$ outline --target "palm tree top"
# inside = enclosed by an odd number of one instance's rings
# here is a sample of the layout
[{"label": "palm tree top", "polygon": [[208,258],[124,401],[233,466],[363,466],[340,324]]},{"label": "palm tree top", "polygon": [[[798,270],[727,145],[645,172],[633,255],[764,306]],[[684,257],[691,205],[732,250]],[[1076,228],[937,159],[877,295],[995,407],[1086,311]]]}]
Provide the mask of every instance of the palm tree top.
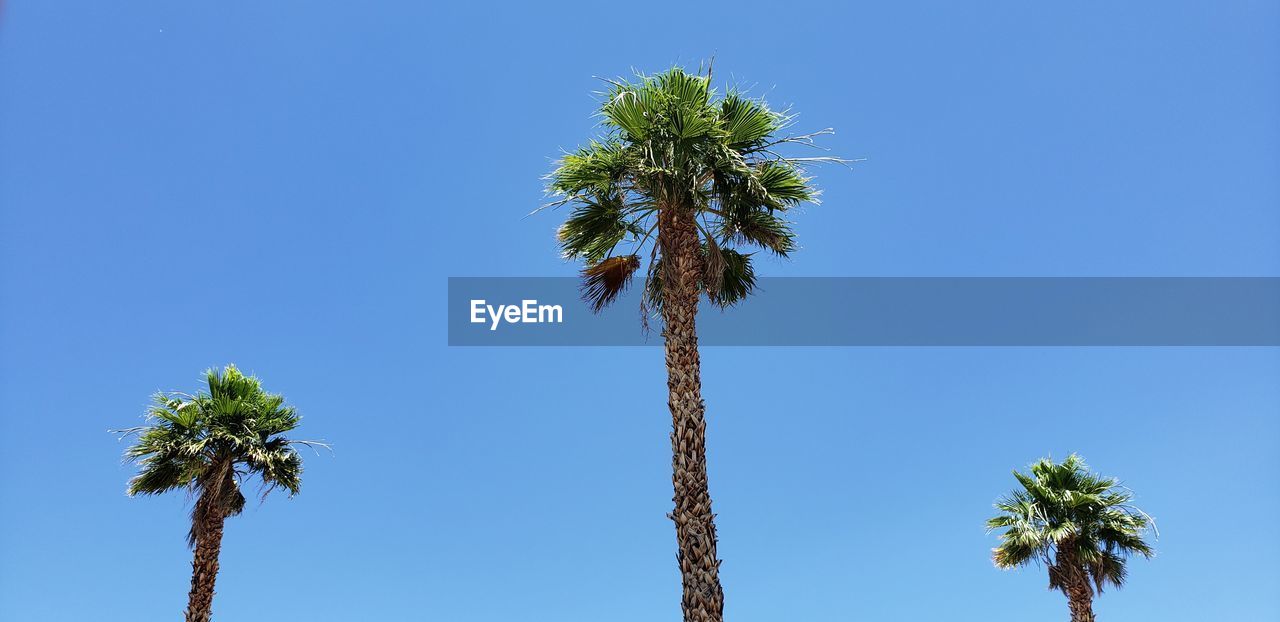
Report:
[{"label": "palm tree top", "polygon": [[[300,491],[302,462],[294,444],[325,445],[319,442],[291,440],[282,435],[297,428],[300,418],[295,408],[287,404],[282,396],[266,392],[256,377],[243,375],[233,364],[222,370],[210,369],[205,373],[205,387],[195,394],[164,392],[155,394],[146,414],[148,424],[120,431],[125,436],[136,436],[136,442],[125,451],[126,460],[140,465],[138,473],[129,481],[128,495],[153,495],[184,488],[203,498],[224,516],[238,515],[246,502],[240,488],[253,475],[261,481],[263,498],[276,488],[284,488],[291,496]],[[199,521],[195,521],[190,539],[194,542]],[[205,507],[198,504],[197,512]]]},{"label": "palm tree top", "polygon": [[815,137],[833,132],[829,129],[809,134],[784,134],[795,118],[733,88],[721,97],[712,87],[711,69],[690,73],[677,66],[656,75],[639,75],[632,81],[611,81],[598,109],[603,133],[584,146],[564,155],[548,178],[548,190],[555,199],[545,207],[571,204],[574,209],[557,233],[564,257],[584,260],[584,297],[597,311],[617,298],[641,267],[645,246],[652,241],[645,290],[649,301],[661,305],[659,270],[663,254],[653,237],[660,210],[691,210],[702,242],[703,277],[702,289],[712,302],[728,307],[750,293],[756,283],[750,255],[734,247],[757,247],[785,257],[797,247],[786,212],[801,204],[818,202],[818,194],[805,170],[808,164],[845,161],[831,157],[786,157],[778,150],[789,143],[813,145]]},{"label": "palm tree top", "polygon": [[1053,571],[1066,555],[1084,567],[1099,593],[1107,583],[1120,588],[1127,577],[1127,559],[1136,554],[1150,559],[1155,551],[1144,538],[1148,530],[1155,531],[1154,523],[1148,514],[1132,505],[1133,494],[1116,479],[1093,474],[1080,456],[1071,454],[1059,464],[1046,457],[1030,465],[1029,473],[1013,472],[1021,487],[998,500],[994,507],[1001,513],[987,521],[988,531],[1002,529],[1000,545],[992,551],[995,566],[1008,569],[1038,562],[1050,568],[1050,589],[1064,589],[1061,573]]}]

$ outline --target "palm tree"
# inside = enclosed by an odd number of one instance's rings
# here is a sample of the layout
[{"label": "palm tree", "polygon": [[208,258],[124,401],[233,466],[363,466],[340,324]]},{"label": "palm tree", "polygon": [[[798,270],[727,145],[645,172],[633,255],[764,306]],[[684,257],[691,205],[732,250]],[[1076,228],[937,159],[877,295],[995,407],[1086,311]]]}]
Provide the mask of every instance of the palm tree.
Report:
[{"label": "palm tree", "polygon": [[1142,536],[1155,526],[1148,515],[1130,504],[1133,494],[1115,479],[1092,474],[1082,459],[1073,453],[1060,464],[1044,458],[1030,466],[1030,474],[1013,472],[1022,488],[1000,499],[994,506],[1002,513],[987,522],[988,531],[1004,529],[999,546],[992,551],[996,567],[1008,569],[1036,563],[1048,568],[1049,588],[1061,590],[1067,598],[1073,622],[1093,622],[1092,600],[1107,584],[1121,588],[1127,576],[1127,559],[1134,553],[1150,559],[1155,552]]},{"label": "palm tree", "polygon": [[148,425],[122,430],[125,436],[136,435],[138,441],[125,452],[126,459],[140,465],[139,473],[129,481],[128,495],[155,495],[184,487],[195,499],[187,543],[194,548],[191,586],[185,618],[187,622],[209,622],[225,519],[241,513],[246,501],[241,488],[251,475],[261,479],[263,498],[275,488],[284,488],[291,496],[299,491],[302,463],[294,444],[323,445],[310,441],[292,441],[280,435],[297,427],[301,416],[281,396],[265,392],[257,378],[244,375],[231,364],[220,372],[211,368],[206,373],[207,388],[194,395],[179,393],[157,393],[147,413]]},{"label": "palm tree", "polygon": [[755,246],[785,258],[796,246],[791,226],[783,216],[789,209],[818,198],[803,169],[808,164],[837,158],[792,158],[779,155],[778,148],[787,143],[813,144],[813,138],[831,130],[806,135],[782,136],[793,117],[733,90],[720,97],[711,87],[711,70],[691,74],[677,67],[655,75],[640,75],[635,82],[613,81],[599,108],[604,134],[563,157],[549,177],[549,190],[556,198],[547,206],[572,205],[574,209],[557,234],[564,256],[583,261],[583,296],[596,312],[616,299],[642,270],[644,247],[650,242],[642,307],[660,312],[663,324],[672,432],[674,511],[670,516],[676,525],[684,620],[691,622],[720,622],[723,608],[714,520],[708,488],[696,314],[702,294],[713,304],[727,308],[753,291],[755,280],[751,254],[738,251],[734,246]]}]

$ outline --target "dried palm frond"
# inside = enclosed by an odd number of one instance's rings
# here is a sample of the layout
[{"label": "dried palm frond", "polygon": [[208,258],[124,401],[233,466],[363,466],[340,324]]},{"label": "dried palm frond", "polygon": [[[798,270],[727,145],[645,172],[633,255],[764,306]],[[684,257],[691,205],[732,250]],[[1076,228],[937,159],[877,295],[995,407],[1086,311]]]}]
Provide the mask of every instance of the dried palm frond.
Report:
[{"label": "dried palm frond", "polygon": [[629,285],[640,265],[640,260],[637,254],[610,257],[594,264],[589,265],[582,270],[583,283],[580,289],[583,299],[597,312],[617,298]]}]

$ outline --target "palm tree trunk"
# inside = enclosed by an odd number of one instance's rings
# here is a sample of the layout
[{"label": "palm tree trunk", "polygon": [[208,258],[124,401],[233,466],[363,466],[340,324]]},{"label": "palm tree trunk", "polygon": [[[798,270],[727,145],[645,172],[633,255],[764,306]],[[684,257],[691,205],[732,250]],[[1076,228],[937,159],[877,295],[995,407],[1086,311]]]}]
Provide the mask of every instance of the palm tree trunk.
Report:
[{"label": "palm tree trunk", "polygon": [[1055,564],[1050,567],[1050,587],[1059,587],[1067,597],[1071,615],[1071,622],[1094,622],[1095,618],[1092,609],[1093,590],[1090,582],[1090,578],[1085,568],[1080,562],[1075,550],[1074,538],[1068,538],[1058,542]]},{"label": "palm tree trunk", "polygon": [[1071,582],[1066,589],[1072,622],[1094,622],[1095,618],[1092,608],[1093,593],[1086,579],[1079,579]]},{"label": "palm tree trunk", "polygon": [[721,622],[723,618],[723,593],[718,574],[720,562],[716,552],[716,534],[708,486],[705,440],[706,427],[700,381],[700,361],[695,319],[700,294],[701,248],[692,210],[669,207],[659,210],[659,242],[663,255],[663,307],[665,352],[668,375],[669,407],[673,421],[672,443],[673,461],[674,510],[670,517],[676,524],[679,563],[683,586],[682,609],[685,622]]},{"label": "palm tree trunk", "polygon": [[219,511],[209,511],[201,513],[203,524],[193,532],[198,534],[196,541],[192,566],[191,588],[189,594],[189,604],[185,614],[185,622],[209,622],[211,617],[212,604],[219,565],[219,558],[225,518]]}]

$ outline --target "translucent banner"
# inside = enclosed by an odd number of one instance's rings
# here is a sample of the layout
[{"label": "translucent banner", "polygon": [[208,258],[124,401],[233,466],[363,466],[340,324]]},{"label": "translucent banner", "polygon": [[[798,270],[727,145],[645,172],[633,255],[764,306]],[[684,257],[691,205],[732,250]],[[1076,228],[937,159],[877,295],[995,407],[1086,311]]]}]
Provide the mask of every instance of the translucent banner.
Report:
[{"label": "translucent banner", "polygon": [[[1280,278],[1094,278],[760,278],[754,294],[733,308],[723,309],[704,302],[697,319],[700,344],[710,346],[1280,346]],[[579,279],[567,277],[469,277],[448,279],[448,344],[456,346],[661,346],[662,318],[652,314],[643,322],[640,280],[598,315],[580,298]]]}]

